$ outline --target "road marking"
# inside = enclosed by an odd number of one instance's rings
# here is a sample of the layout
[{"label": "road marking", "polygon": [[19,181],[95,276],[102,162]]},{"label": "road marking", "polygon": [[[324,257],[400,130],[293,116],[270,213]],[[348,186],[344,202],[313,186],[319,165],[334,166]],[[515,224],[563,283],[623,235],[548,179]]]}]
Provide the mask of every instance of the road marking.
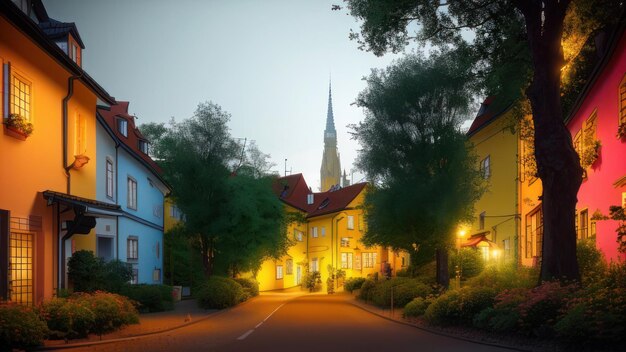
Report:
[{"label": "road marking", "polygon": [[283,306],[286,304],[284,303],[282,304],[269,314],[263,321],[264,322],[270,318],[273,314]]},{"label": "road marking", "polygon": [[250,334],[254,332],[254,329],[250,329],[252,330],[249,330],[238,338],[238,340],[243,340],[249,336]]},{"label": "road marking", "polygon": [[261,322],[255,326],[255,329],[262,325],[264,323],[262,322]]}]

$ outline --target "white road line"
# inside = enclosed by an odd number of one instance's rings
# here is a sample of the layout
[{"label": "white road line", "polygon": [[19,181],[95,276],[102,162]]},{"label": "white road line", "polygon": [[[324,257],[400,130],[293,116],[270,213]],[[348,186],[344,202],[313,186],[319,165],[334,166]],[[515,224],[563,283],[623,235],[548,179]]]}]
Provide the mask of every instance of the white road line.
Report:
[{"label": "white road line", "polygon": [[255,329],[262,325],[264,323],[262,322],[261,322],[255,326]]},{"label": "white road line", "polygon": [[263,321],[264,323],[267,320],[277,311],[283,306],[286,304],[284,303],[282,304],[269,314]]},{"label": "white road line", "polygon": [[252,330],[249,330],[245,333],[239,337],[238,336],[238,340],[243,340],[247,337],[252,333],[254,332],[253,328]]}]

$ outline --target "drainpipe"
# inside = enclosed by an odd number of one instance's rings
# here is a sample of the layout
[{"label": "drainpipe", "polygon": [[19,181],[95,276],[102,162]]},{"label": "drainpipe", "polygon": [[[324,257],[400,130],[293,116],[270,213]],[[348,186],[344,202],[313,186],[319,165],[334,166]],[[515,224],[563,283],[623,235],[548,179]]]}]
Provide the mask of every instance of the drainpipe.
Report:
[{"label": "drainpipe", "polygon": [[[119,144],[116,140],[115,151],[115,178],[114,182],[115,192],[115,203],[119,205],[119,188],[118,163],[119,165],[118,158],[118,152]],[[119,260],[119,246],[120,248],[119,241],[119,216],[116,216],[116,252],[116,259]]]},{"label": "drainpipe", "polygon": [[67,95],[63,98],[62,103],[62,144],[63,166],[67,178],[66,191],[69,196],[70,193],[70,171],[72,165],[68,166],[67,150],[68,138],[68,105],[69,101],[73,95],[74,87],[74,81],[83,75],[72,76],[68,78],[68,90]]}]

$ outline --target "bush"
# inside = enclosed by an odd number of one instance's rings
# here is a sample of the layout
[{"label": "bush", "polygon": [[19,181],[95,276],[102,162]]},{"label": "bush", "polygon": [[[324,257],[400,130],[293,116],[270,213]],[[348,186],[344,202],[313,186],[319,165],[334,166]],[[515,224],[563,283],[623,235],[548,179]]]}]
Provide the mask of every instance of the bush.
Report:
[{"label": "bush", "polygon": [[361,286],[360,291],[358,295],[358,298],[369,302],[372,298],[373,292],[376,286],[376,282],[375,281],[370,279],[366,279]]},{"label": "bush", "polygon": [[14,304],[0,303],[0,350],[5,350],[9,351],[15,348],[29,348],[41,345],[48,332],[47,326],[31,308]]},{"label": "bush", "polygon": [[538,336],[552,335],[552,330],[560,311],[564,307],[567,300],[572,294],[577,287],[573,285],[562,286],[559,282],[546,282],[541,285],[530,290],[524,301],[520,303],[517,309],[520,315],[520,328],[524,331],[531,333]]},{"label": "bush", "polygon": [[403,317],[418,317],[424,315],[429,305],[433,302],[433,298],[427,297],[428,298],[417,297],[407,304],[404,308]]},{"label": "bush", "polygon": [[136,302],[137,307],[140,312],[158,312],[168,310],[172,310],[174,307],[172,292],[173,291],[171,286],[163,285],[151,285],[142,284],[138,285],[126,285],[121,289],[121,294]]},{"label": "bush", "polygon": [[233,306],[246,299],[245,294],[242,286],[238,283],[231,279],[223,277],[213,276],[201,285],[198,291],[198,304],[201,308],[208,309],[221,309]]},{"label": "bush", "polygon": [[476,316],[485,309],[492,307],[496,296],[496,292],[493,288],[487,287],[466,287],[456,291],[450,291],[438,297],[428,308],[425,313],[426,320],[432,324],[441,326],[454,325],[461,323],[467,324],[471,324]]},{"label": "bush", "polygon": [[577,245],[576,252],[581,274],[581,281],[585,286],[594,282],[597,282],[601,280],[605,273],[607,268],[605,262],[602,252],[596,248],[594,239],[586,239],[577,241]]},{"label": "bush", "polygon": [[536,268],[530,268],[522,267],[518,268],[514,265],[505,265],[501,266],[491,266],[486,268],[477,276],[467,281],[467,286],[480,287],[489,287],[493,288],[497,291],[502,291],[506,289],[521,288],[530,288],[536,285],[538,278],[538,272]]},{"label": "bush", "polygon": [[512,332],[516,329],[520,317],[518,312],[516,310],[509,308],[503,308],[501,309],[489,307],[489,308],[484,309],[473,318],[473,325],[478,328],[496,332]]},{"label": "bush", "polygon": [[253,297],[258,295],[259,293],[259,284],[256,280],[248,278],[235,278],[237,279],[233,279],[242,286],[245,294],[249,297]]},{"label": "bush", "polygon": [[383,307],[390,307],[391,301],[392,287],[393,289],[393,294],[394,306],[399,307],[403,307],[417,297],[425,297],[432,292],[430,287],[418,280],[405,278],[394,278],[387,280],[379,281],[371,291],[370,300],[376,305]]},{"label": "bush", "polygon": [[107,262],[101,261],[97,270],[100,270],[101,274],[99,274],[103,280],[102,284],[96,289],[99,290],[116,293],[120,293],[123,288],[128,285],[128,283],[132,278],[132,268],[124,262],[117,260]]},{"label": "bush", "polygon": [[449,258],[449,266],[450,270],[454,270],[455,266],[459,266],[462,278],[468,278],[475,277],[483,271],[485,267],[485,263],[480,251],[474,248],[463,248],[458,251],[451,252]]},{"label": "bush", "polygon": [[366,279],[362,277],[352,277],[354,278],[349,278],[345,280],[344,285],[344,289],[349,292],[351,293],[356,290],[361,288]]},{"label": "bush", "polygon": [[98,291],[92,294],[75,294],[71,299],[76,300],[76,302],[91,310],[94,314],[94,323],[93,332],[100,335],[109,332],[114,331],[125,325],[139,322],[139,317],[136,309],[127,297],[122,296],[115,294]]},{"label": "bush", "polygon": [[132,270],[126,263],[116,260],[106,262],[99,258],[94,256],[92,251],[81,250],[74,253],[68,262],[68,277],[73,287],[74,292],[88,292],[103,291],[119,293],[125,287],[132,277]]},{"label": "bush", "polygon": [[313,271],[315,272],[306,272],[302,280],[302,285],[309,290],[309,292],[317,291],[322,288],[321,287],[322,282],[321,279],[321,274],[317,271]]},{"label": "bush", "polygon": [[90,308],[74,300],[62,298],[55,298],[40,305],[40,315],[45,320],[50,331],[50,336],[55,339],[69,339],[86,337],[93,328],[95,323],[95,315]]}]

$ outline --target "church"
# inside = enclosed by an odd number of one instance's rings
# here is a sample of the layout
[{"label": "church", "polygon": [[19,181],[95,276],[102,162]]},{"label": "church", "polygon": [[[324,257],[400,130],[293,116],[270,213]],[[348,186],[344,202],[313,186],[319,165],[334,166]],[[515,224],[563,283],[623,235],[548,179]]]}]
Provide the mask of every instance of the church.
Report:
[{"label": "church", "polygon": [[[284,256],[278,260],[270,259],[265,261],[254,277],[259,281],[261,291],[291,288],[305,284],[307,277],[319,274],[320,280],[316,288],[320,290],[328,290],[328,278],[337,270],[344,270],[346,278],[392,274],[407,268],[409,261],[408,253],[388,249],[380,246],[367,247],[360,241],[367,229],[362,206],[368,185],[364,182],[350,185],[344,172],[342,177],[333,112],[331,88],[329,84],[328,107],[323,141],[324,147],[320,171],[320,192],[313,192],[306,182],[302,174],[294,174],[276,179],[273,185],[274,193],[280,198],[287,212],[298,213],[305,219],[302,223],[289,223],[286,234],[293,244]],[[332,286],[341,287],[342,282],[335,282]]]}]

